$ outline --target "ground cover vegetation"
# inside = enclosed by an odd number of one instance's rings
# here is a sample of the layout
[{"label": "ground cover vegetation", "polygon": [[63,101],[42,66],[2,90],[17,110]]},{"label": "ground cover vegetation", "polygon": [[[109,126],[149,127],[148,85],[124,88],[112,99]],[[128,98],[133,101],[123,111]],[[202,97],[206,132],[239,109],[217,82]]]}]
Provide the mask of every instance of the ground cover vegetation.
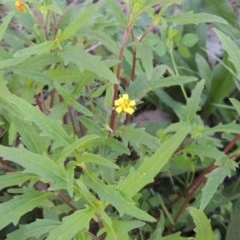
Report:
[{"label": "ground cover vegetation", "polygon": [[239,95],[240,87],[240,45],[239,6],[237,1],[219,0],[127,0],[123,1],[107,0],[92,1],[38,0],[19,1],[9,0],[0,0],[0,169],[0,239],[15,240],[91,240],[146,240],[185,240],[189,239],[204,240],[240,240],[240,181],[239,177],[240,101]]}]

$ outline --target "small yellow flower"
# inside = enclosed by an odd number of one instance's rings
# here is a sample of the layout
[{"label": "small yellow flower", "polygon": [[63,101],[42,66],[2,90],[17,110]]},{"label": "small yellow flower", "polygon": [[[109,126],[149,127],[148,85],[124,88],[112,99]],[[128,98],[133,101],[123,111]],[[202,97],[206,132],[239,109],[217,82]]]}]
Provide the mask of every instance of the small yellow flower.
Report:
[{"label": "small yellow flower", "polygon": [[129,99],[129,98],[128,94],[123,94],[123,95],[118,98],[120,99],[115,100],[114,103],[115,109],[117,113],[125,112],[131,115],[135,110],[136,103],[135,100],[133,100]]},{"label": "small yellow flower", "polygon": [[17,0],[16,2],[15,0],[15,7],[17,11],[22,12],[23,11],[25,7],[25,3],[22,1]]}]

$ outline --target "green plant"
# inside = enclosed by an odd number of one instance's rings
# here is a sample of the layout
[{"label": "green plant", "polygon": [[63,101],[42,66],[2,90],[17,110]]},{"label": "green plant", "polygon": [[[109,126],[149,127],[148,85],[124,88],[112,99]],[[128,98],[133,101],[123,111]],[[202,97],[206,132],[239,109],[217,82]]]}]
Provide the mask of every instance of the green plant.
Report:
[{"label": "green plant", "polygon": [[[174,15],[174,9],[182,7],[180,0],[134,0],[125,1],[126,13],[116,1],[106,0],[95,3],[91,1],[68,5],[62,0],[32,0],[24,3],[18,0],[15,10],[14,1],[1,1],[4,8],[0,30],[1,52],[0,107],[1,144],[0,148],[1,166],[0,187],[1,191],[0,202],[0,235],[9,240],[14,239],[75,239],[165,239],[216,239],[217,232],[204,213],[211,215],[217,207],[216,200],[222,201],[223,215],[229,217],[228,205],[238,198],[236,184],[229,195],[234,199],[227,199],[221,188],[226,177],[231,177],[236,171],[239,148],[231,151],[239,138],[240,131],[239,124],[230,117],[231,123],[220,123],[215,126],[207,126],[207,112],[204,119],[199,112],[205,106],[202,98],[208,96],[205,86],[206,79],[199,80],[197,76],[181,69],[179,62],[192,56],[189,48],[194,47],[200,38],[196,33],[184,33],[184,26],[190,24],[212,23],[228,24],[223,18],[211,14],[186,12]],[[134,123],[133,113],[144,111],[144,102],[151,103],[160,108],[164,105],[171,109],[176,121],[167,123],[167,127],[161,128],[153,135]],[[238,63],[233,51],[239,47],[221,31],[215,30],[237,71]],[[231,98],[232,112],[240,114],[240,104],[238,100]],[[236,77],[235,68],[227,64],[227,70]],[[167,93],[175,86],[176,99]],[[160,34],[154,34],[154,29],[160,26]],[[154,184],[165,178],[165,184]],[[197,191],[204,184],[201,194]]]}]

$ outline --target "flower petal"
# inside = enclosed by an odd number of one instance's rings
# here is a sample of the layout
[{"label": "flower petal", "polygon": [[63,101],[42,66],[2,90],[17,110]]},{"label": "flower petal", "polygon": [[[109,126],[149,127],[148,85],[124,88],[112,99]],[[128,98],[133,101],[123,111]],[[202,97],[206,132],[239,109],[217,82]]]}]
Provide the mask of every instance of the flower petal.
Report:
[{"label": "flower petal", "polygon": [[128,107],[124,109],[124,113],[125,112],[131,115],[132,113],[133,115],[134,109],[132,107]]},{"label": "flower petal", "polygon": [[121,113],[123,110],[122,106],[119,106],[115,109],[117,113]]}]

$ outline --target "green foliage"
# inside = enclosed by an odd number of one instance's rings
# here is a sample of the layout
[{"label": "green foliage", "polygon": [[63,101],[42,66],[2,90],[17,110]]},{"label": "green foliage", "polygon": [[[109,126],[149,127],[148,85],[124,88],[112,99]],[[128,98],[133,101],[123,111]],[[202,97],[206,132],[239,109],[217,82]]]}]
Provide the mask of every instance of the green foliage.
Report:
[{"label": "green foliage", "polygon": [[[229,16],[223,16],[226,3],[220,3],[217,9],[215,1],[150,0],[124,1],[83,1],[47,0],[15,1],[24,5],[22,10],[12,1],[0,1],[1,6],[0,21],[0,192],[0,239],[79,240],[86,239],[113,240],[148,239],[152,240],[217,239],[236,239],[239,208],[239,180],[237,180],[240,149],[238,141],[240,133],[239,120],[240,113],[239,90],[239,44],[235,39],[240,30],[232,11],[227,11]],[[213,57],[219,62],[209,63],[210,50],[205,51],[207,30],[206,23],[211,23],[224,51],[223,55]],[[206,8],[201,12],[196,12],[202,4]],[[225,31],[228,27],[232,30],[228,37]]]}]

